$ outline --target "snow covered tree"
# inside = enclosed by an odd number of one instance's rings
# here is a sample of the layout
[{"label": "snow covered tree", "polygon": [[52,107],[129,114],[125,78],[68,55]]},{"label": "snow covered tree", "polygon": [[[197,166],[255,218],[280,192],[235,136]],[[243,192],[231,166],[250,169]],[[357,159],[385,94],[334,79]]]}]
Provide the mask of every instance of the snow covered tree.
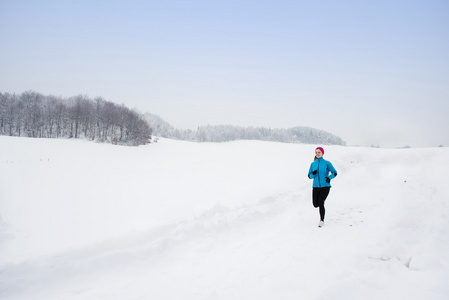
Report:
[{"label": "snow covered tree", "polygon": [[18,96],[0,92],[0,134],[14,136],[25,136],[39,138],[45,137],[50,138],[85,138],[93,140],[104,141],[127,145],[138,145],[147,143],[151,138],[152,130],[142,115],[136,111],[131,110],[123,105],[117,105],[99,98],[92,100],[84,94],[66,99],[50,95],[45,96],[33,91],[27,91]]}]

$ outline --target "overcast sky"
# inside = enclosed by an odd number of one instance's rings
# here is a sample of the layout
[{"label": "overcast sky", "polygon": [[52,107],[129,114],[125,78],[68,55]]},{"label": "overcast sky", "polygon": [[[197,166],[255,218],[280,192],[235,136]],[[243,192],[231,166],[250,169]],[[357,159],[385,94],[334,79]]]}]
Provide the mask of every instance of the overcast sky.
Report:
[{"label": "overcast sky", "polygon": [[285,128],[296,126],[308,126],[328,131],[341,137],[350,145],[393,147],[409,145],[413,147],[449,145],[449,1],[382,1],[286,1],[278,0],[130,1],[63,1],[42,1],[0,0],[0,92],[19,93],[28,90],[65,97],[84,94],[93,98],[99,96],[116,103],[159,115],[177,128],[194,129],[200,125],[219,125],[223,124]]}]

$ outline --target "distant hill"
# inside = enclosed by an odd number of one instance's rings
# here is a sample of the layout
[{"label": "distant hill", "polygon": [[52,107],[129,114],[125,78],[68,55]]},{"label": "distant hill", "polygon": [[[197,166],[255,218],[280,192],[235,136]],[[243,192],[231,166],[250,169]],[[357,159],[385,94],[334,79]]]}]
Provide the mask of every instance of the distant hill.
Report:
[{"label": "distant hill", "polygon": [[341,138],[335,135],[325,131],[308,127],[295,127],[287,129],[282,129],[259,127],[243,127],[228,125],[208,126],[200,126],[196,131],[190,130],[180,130],[175,128],[170,124],[159,116],[147,112],[144,116],[153,130],[153,134],[156,136],[167,138],[200,142],[225,142],[237,140],[258,140],[291,143],[319,144],[328,145],[346,145],[346,142]]},{"label": "distant hill", "polygon": [[50,95],[45,95],[32,91],[27,91],[20,94],[0,93],[0,135],[41,138],[83,138],[95,141],[126,145],[142,145],[150,141],[153,134],[157,136],[173,139],[200,142],[225,142],[237,140],[258,140],[291,143],[297,143],[331,145],[347,145],[341,138],[325,131],[307,127],[295,127],[287,129],[282,129],[259,127],[243,127],[228,125],[208,126],[201,126],[194,130],[179,130],[157,115],[149,113],[142,114],[138,111],[129,109],[124,104],[120,105],[107,101],[100,97],[92,99],[84,95],[80,95],[67,98]]}]

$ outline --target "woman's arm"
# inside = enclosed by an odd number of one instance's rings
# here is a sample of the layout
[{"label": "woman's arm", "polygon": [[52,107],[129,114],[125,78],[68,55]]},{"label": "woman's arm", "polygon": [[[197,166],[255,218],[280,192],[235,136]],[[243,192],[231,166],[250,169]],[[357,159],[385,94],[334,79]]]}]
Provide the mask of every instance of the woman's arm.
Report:
[{"label": "woman's arm", "polygon": [[337,172],[335,168],[333,167],[332,163],[328,162],[328,170],[332,173],[330,174],[332,175],[328,176],[331,180],[335,178],[337,176]]},{"label": "woman's arm", "polygon": [[311,180],[312,179],[316,176],[317,172],[317,170],[313,170],[313,162],[310,166],[308,174],[308,176]]}]

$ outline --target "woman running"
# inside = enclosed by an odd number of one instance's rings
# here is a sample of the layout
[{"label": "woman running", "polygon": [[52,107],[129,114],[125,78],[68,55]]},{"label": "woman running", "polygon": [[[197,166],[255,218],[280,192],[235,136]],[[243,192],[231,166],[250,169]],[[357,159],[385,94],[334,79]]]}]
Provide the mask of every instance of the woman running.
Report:
[{"label": "woman running", "polygon": [[319,227],[324,226],[325,210],[324,204],[327,197],[330,191],[331,186],[330,181],[337,176],[337,172],[333,166],[329,161],[323,159],[324,151],[323,147],[317,147],[315,150],[315,155],[314,162],[312,162],[309,170],[308,177],[313,180],[313,204],[315,208],[319,207],[320,218]]}]

